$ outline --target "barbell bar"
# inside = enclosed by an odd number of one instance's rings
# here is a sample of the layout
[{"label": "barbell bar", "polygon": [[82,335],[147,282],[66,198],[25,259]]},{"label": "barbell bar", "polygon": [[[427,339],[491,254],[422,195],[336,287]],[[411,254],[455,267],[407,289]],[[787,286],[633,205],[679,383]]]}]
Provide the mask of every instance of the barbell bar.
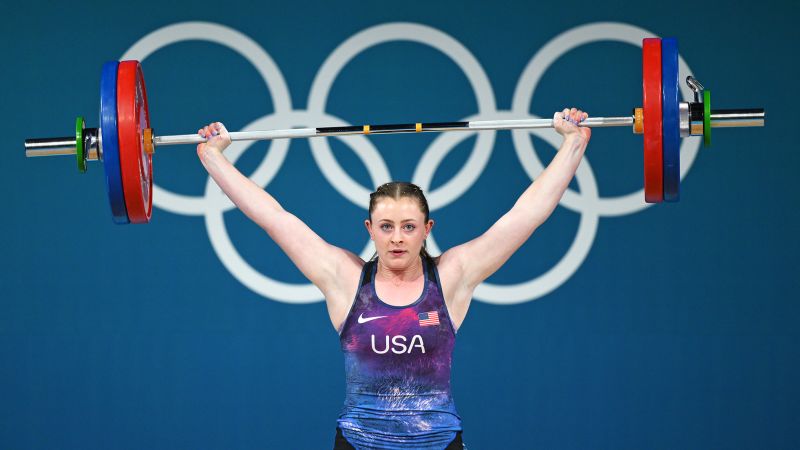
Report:
[{"label": "barbell bar", "polygon": [[[196,134],[156,136],[151,128],[143,73],[139,61],[130,61],[104,63],[101,80],[100,128],[85,128],[83,117],[77,119],[75,137],[41,138],[25,139],[26,157],[76,155],[79,171],[86,172],[86,161],[103,160],[112,215],[115,223],[148,223],[151,217],[152,203],[152,157],[157,147],[204,143],[206,139]],[[679,138],[702,135],[706,146],[710,146],[711,128],[764,126],[765,112],[763,108],[745,109],[711,109],[710,91],[690,75],[685,81],[694,93],[694,102],[678,102],[678,42],[673,38],[645,38],[643,42],[643,108],[634,108],[631,115],[612,117],[591,117],[580,123],[580,127],[632,127],[634,134],[645,134],[645,201],[652,203],[679,200]],[[553,128],[553,119],[519,119],[421,123],[280,129],[229,133],[232,141],[284,139],[377,134]]]},{"label": "barbell bar", "polygon": [[[523,119],[521,120],[496,120],[461,122],[367,125],[346,127],[299,128],[237,132],[228,132],[232,141],[249,141],[355,135],[427,132],[503,130],[553,128],[553,119]],[[711,110],[710,123],[712,128],[723,127],[757,127],[764,126],[764,109],[727,109],[725,110]],[[38,138],[26,139],[25,144],[26,157],[76,155],[76,138],[72,136],[55,138]],[[636,118],[632,115],[616,117],[589,117],[577,126],[595,128],[633,126]],[[196,134],[153,136],[151,146],[156,147],[205,143],[206,139]],[[101,159],[99,146],[98,129],[87,128],[86,132],[90,141],[86,160],[95,161]],[[686,126],[687,134],[681,137],[703,135],[703,119],[691,123],[690,135],[688,121]]]},{"label": "barbell bar", "polygon": [[[367,125],[339,127],[302,128],[267,130],[259,130],[243,132],[228,132],[232,141],[251,141],[283,139],[340,136],[355,135],[409,133],[422,132],[473,131],[553,128],[553,119],[524,119],[522,120],[495,120],[459,122],[391,124],[377,125]],[[49,138],[29,139],[25,141],[26,157],[66,155],[76,155],[76,137],[62,137],[60,138]],[[206,139],[196,134],[189,134],[159,136],[151,135],[151,143],[143,145],[149,148],[165,146],[206,143]],[[578,124],[585,127],[609,127],[632,126],[634,121],[633,115],[622,117],[591,117]],[[95,135],[97,129],[88,128],[84,133],[92,135],[87,160],[100,160],[99,141]]]}]

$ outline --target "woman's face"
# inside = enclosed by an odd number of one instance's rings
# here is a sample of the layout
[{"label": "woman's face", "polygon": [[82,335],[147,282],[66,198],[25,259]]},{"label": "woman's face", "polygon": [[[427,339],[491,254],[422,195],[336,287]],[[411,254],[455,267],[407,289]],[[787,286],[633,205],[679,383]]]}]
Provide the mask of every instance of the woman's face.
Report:
[{"label": "woman's face", "polygon": [[375,244],[378,255],[383,264],[390,269],[400,269],[410,267],[417,259],[424,242],[433,225],[433,221],[429,220],[425,224],[425,217],[417,200],[411,197],[402,197],[397,200],[385,197],[378,200],[371,215],[371,220],[366,220],[365,224],[370,235]]}]

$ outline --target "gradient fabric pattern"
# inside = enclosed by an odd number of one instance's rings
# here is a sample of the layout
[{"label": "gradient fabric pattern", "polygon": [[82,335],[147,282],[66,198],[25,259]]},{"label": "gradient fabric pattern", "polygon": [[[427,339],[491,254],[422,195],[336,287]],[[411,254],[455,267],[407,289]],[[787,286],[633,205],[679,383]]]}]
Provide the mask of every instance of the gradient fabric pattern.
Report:
[{"label": "gradient fabric pattern", "polygon": [[346,385],[346,400],[338,420],[338,425],[349,442],[358,449],[445,449],[461,428],[461,420],[456,411],[450,388],[452,352],[455,341],[455,331],[446,308],[434,262],[423,258],[425,279],[423,293],[414,303],[403,307],[388,305],[378,298],[374,284],[377,261],[367,263],[362,272],[360,286],[351,310],[340,331],[340,341],[345,361]]}]

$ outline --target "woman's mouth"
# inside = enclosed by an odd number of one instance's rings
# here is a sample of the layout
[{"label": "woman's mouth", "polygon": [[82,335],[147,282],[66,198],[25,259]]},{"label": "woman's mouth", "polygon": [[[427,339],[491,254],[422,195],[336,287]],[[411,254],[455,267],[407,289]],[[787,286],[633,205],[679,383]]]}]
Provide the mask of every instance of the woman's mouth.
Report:
[{"label": "woman's mouth", "polygon": [[406,252],[403,250],[390,250],[392,251],[388,252],[394,256],[400,256],[404,254]]}]

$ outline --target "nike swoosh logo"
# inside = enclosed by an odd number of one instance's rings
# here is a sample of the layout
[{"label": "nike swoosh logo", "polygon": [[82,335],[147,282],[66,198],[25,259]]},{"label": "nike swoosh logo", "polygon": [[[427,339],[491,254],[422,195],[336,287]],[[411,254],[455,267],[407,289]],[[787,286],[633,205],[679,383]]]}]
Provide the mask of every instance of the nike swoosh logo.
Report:
[{"label": "nike swoosh logo", "polygon": [[363,313],[359,316],[358,321],[358,323],[361,324],[377,319],[382,318],[388,317],[386,316],[378,316],[366,318],[363,317]]}]

